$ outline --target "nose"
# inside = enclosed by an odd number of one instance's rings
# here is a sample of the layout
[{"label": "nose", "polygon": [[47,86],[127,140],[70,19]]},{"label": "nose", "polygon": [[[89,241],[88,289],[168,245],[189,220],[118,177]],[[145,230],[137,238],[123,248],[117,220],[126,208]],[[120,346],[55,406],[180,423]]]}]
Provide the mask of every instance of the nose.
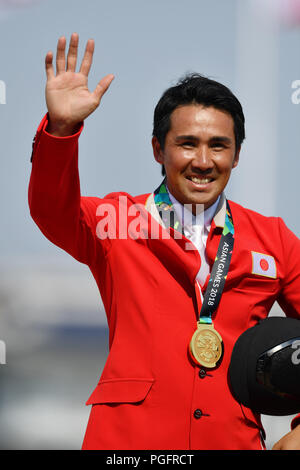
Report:
[{"label": "nose", "polygon": [[213,168],[213,162],[210,156],[210,153],[208,148],[204,146],[200,146],[197,150],[191,163],[193,169],[197,170],[201,172],[210,172]]}]

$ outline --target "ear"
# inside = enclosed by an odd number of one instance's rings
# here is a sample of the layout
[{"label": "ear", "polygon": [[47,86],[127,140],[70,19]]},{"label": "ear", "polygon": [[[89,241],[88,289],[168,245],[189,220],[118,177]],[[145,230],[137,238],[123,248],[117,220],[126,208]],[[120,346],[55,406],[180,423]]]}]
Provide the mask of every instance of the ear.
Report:
[{"label": "ear", "polygon": [[164,163],[163,152],[161,149],[161,148],[160,144],[158,140],[155,136],[152,138],[152,142],[153,154],[155,159],[158,163],[162,164]]},{"label": "ear", "polygon": [[238,150],[237,150],[233,161],[232,168],[234,168],[238,165],[240,152],[241,148],[240,146]]}]

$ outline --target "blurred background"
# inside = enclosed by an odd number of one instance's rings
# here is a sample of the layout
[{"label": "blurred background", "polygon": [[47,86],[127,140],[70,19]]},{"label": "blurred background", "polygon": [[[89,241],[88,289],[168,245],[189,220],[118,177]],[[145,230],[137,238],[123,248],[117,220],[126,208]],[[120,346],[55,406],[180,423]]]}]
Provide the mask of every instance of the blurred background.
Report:
[{"label": "blurred background", "polygon": [[[80,141],[80,171],[82,195],[101,196],[113,191],[124,191],[134,194],[150,192],[161,182],[160,169],[152,157],[151,142],[153,110],[162,93],[186,72],[196,71],[227,84],[240,99],[246,116],[246,138],[238,167],[234,170],[226,195],[235,201],[266,215],[280,216],[296,234],[300,235],[299,198],[300,150],[300,95],[295,88],[300,77],[300,2],[296,0],[179,0],[84,0],[0,0],[0,83],[1,155],[0,190],[2,229],[0,233],[0,337],[2,349],[0,364],[0,449],[80,449],[90,410],[85,403],[98,381],[108,350],[106,318],[96,285],[88,269],[48,241],[30,218],[27,200],[32,140],[39,122],[46,111],[44,93],[45,83],[44,58],[48,50],[55,50],[58,37],[76,32],[80,35],[80,59],[88,38],[95,38],[96,48],[89,83],[92,90],[102,76],[113,72],[116,78],[97,111],[87,119]],[[291,417],[263,417],[267,438],[267,449],[290,429]],[[270,314],[282,315],[277,303]]]}]

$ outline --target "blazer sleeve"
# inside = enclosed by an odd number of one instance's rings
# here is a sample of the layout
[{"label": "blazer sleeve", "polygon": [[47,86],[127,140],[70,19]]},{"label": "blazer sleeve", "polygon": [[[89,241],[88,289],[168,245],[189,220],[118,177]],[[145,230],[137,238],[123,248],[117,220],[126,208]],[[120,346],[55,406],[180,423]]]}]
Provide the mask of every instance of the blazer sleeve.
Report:
[{"label": "blazer sleeve", "polygon": [[[279,230],[281,238],[282,254],[283,258],[282,263],[285,269],[280,295],[277,300],[279,304],[287,316],[289,316],[300,319],[300,240],[286,225],[279,217]],[[300,424],[300,413],[291,420],[291,429],[293,429]]]},{"label": "blazer sleeve", "polygon": [[278,219],[279,227],[279,231],[281,239],[282,253],[282,264],[284,271],[280,293],[278,299],[277,298],[279,304],[287,316],[288,316],[300,319],[300,240],[286,225],[281,218]]},{"label": "blazer sleeve", "polygon": [[42,232],[50,241],[67,252],[77,260],[90,266],[98,261],[99,255],[103,256],[108,248],[109,239],[99,241],[96,234],[96,225],[97,221],[96,212],[102,199],[94,197],[82,197],[80,191],[80,185],[78,167],[78,140],[83,127],[75,134],[67,137],[55,137],[46,132],[48,121],[47,114],[41,122],[34,139],[32,157],[32,167],[29,184],[28,199],[31,216]]}]

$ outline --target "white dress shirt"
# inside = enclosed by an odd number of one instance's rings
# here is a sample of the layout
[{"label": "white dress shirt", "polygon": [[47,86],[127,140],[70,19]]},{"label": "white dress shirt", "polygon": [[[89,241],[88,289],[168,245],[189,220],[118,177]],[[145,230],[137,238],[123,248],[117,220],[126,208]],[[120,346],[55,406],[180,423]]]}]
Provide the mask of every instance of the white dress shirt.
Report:
[{"label": "white dress shirt", "polygon": [[191,205],[183,205],[177,201],[167,187],[170,199],[176,212],[178,218],[181,223],[184,230],[184,234],[195,246],[198,250],[201,260],[201,266],[196,278],[202,288],[210,271],[210,268],[206,256],[206,244],[212,221],[219,203],[220,196],[214,204],[204,211],[202,205],[197,205],[198,214],[193,216]]}]

